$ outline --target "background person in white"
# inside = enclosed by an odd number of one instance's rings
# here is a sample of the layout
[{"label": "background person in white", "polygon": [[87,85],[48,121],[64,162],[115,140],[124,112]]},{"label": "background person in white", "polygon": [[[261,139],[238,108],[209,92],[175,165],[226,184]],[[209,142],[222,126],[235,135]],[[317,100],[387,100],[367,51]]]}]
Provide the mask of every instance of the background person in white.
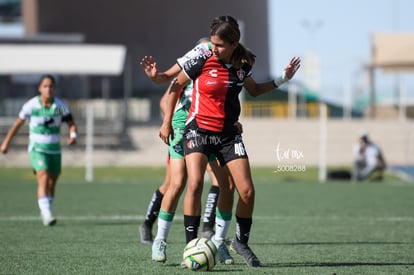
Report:
[{"label": "background person in white", "polygon": [[359,138],[358,143],[354,147],[353,151],[354,155],[354,161],[353,180],[364,180],[370,178],[374,173],[378,175],[371,179],[381,180],[383,177],[383,173],[386,167],[386,163],[381,150],[379,146],[375,144],[371,141],[366,133],[362,133]]},{"label": "background person in white", "polygon": [[41,77],[38,87],[39,95],[34,97],[24,104],[15,122],[11,127],[1,145],[0,149],[1,153],[6,154],[10,143],[12,139],[25,121],[29,121],[29,126],[30,132],[28,150],[31,163],[38,182],[37,198],[43,223],[46,226],[51,226],[56,224],[56,219],[52,214],[52,206],[57,180],[61,172],[60,126],[64,122],[68,123],[70,133],[67,142],[69,145],[75,143],[77,135],[76,133],[77,127],[73,120],[72,116],[68,107],[63,101],[54,96],[55,84],[55,80],[53,76],[49,75],[45,75]]}]

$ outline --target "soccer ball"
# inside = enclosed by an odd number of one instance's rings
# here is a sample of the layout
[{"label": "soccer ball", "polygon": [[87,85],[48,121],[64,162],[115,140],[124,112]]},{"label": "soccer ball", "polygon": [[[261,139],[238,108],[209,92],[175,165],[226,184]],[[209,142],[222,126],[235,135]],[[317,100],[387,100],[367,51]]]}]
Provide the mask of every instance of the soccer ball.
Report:
[{"label": "soccer ball", "polygon": [[188,269],[195,271],[208,271],[213,269],[216,264],[217,249],[213,242],[206,238],[196,238],[191,241],[185,246],[183,256],[183,261]]}]

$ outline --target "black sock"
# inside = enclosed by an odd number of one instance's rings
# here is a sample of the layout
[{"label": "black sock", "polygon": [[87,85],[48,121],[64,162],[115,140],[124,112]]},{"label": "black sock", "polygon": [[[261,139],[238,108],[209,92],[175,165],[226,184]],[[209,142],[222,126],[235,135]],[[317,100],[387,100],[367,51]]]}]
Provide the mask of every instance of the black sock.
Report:
[{"label": "black sock", "polygon": [[201,216],[190,216],[184,215],[184,223],[185,229],[186,243],[188,243],[192,240],[198,237],[198,229],[200,224]]},{"label": "black sock", "polygon": [[249,239],[250,231],[252,223],[252,218],[241,218],[236,216],[236,223],[237,221],[236,230],[236,239],[241,243],[245,243],[247,244]]},{"label": "black sock", "polygon": [[148,207],[144,224],[149,227],[152,228],[153,225],[158,216],[161,205],[163,194],[157,189],[154,193],[148,206]]},{"label": "black sock", "polygon": [[211,186],[210,190],[207,196],[204,213],[203,220],[203,231],[209,230],[213,230],[214,229],[216,213],[215,212],[218,200],[219,192],[219,187],[217,186]]}]

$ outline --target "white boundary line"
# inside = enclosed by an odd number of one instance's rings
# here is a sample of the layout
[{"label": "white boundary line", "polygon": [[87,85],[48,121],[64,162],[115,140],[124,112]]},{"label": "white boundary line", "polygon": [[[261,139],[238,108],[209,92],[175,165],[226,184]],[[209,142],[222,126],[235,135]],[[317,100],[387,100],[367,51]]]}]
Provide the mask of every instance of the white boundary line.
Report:
[{"label": "white boundary line", "polygon": [[[378,222],[393,222],[397,221],[408,222],[414,222],[414,217],[407,216],[375,217],[349,217],[327,216],[313,216],[309,217],[291,216],[253,216],[253,220],[296,220],[319,221],[345,221]],[[63,216],[58,215],[57,219],[61,220],[84,221],[141,221],[145,219],[145,215],[116,215],[98,216],[94,215],[74,216]],[[0,216],[0,222],[15,221],[27,221],[40,220],[40,216]],[[174,220],[183,220],[182,214],[176,214]]]}]

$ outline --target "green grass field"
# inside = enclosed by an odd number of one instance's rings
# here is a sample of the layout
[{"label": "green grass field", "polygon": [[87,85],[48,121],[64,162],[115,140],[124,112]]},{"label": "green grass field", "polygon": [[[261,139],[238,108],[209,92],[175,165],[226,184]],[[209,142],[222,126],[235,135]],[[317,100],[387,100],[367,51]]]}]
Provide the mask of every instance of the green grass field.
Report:
[{"label": "green grass field", "polygon": [[[257,195],[253,226],[250,241],[250,245],[263,263],[263,267],[253,268],[246,266],[239,256],[234,255],[236,263],[232,266],[218,265],[209,273],[216,274],[414,274],[414,184],[405,182],[388,175],[383,182],[356,184],[337,182],[318,183],[316,169],[302,173],[274,173],[272,168],[253,169]],[[81,168],[65,168],[58,186],[54,208],[59,223],[54,227],[46,228],[40,222],[36,198],[36,185],[34,176],[28,168],[0,168],[0,274],[189,274],[193,272],[179,268],[184,246],[184,233],[181,202],[169,237],[167,250],[168,260],[166,264],[156,264],[151,261],[151,247],[139,243],[138,226],[143,220],[150,197],[163,179],[164,168],[145,168],[100,168],[95,170],[95,179],[93,183],[87,183],[83,180],[85,171]],[[233,222],[229,237],[234,238],[235,227]]]}]

